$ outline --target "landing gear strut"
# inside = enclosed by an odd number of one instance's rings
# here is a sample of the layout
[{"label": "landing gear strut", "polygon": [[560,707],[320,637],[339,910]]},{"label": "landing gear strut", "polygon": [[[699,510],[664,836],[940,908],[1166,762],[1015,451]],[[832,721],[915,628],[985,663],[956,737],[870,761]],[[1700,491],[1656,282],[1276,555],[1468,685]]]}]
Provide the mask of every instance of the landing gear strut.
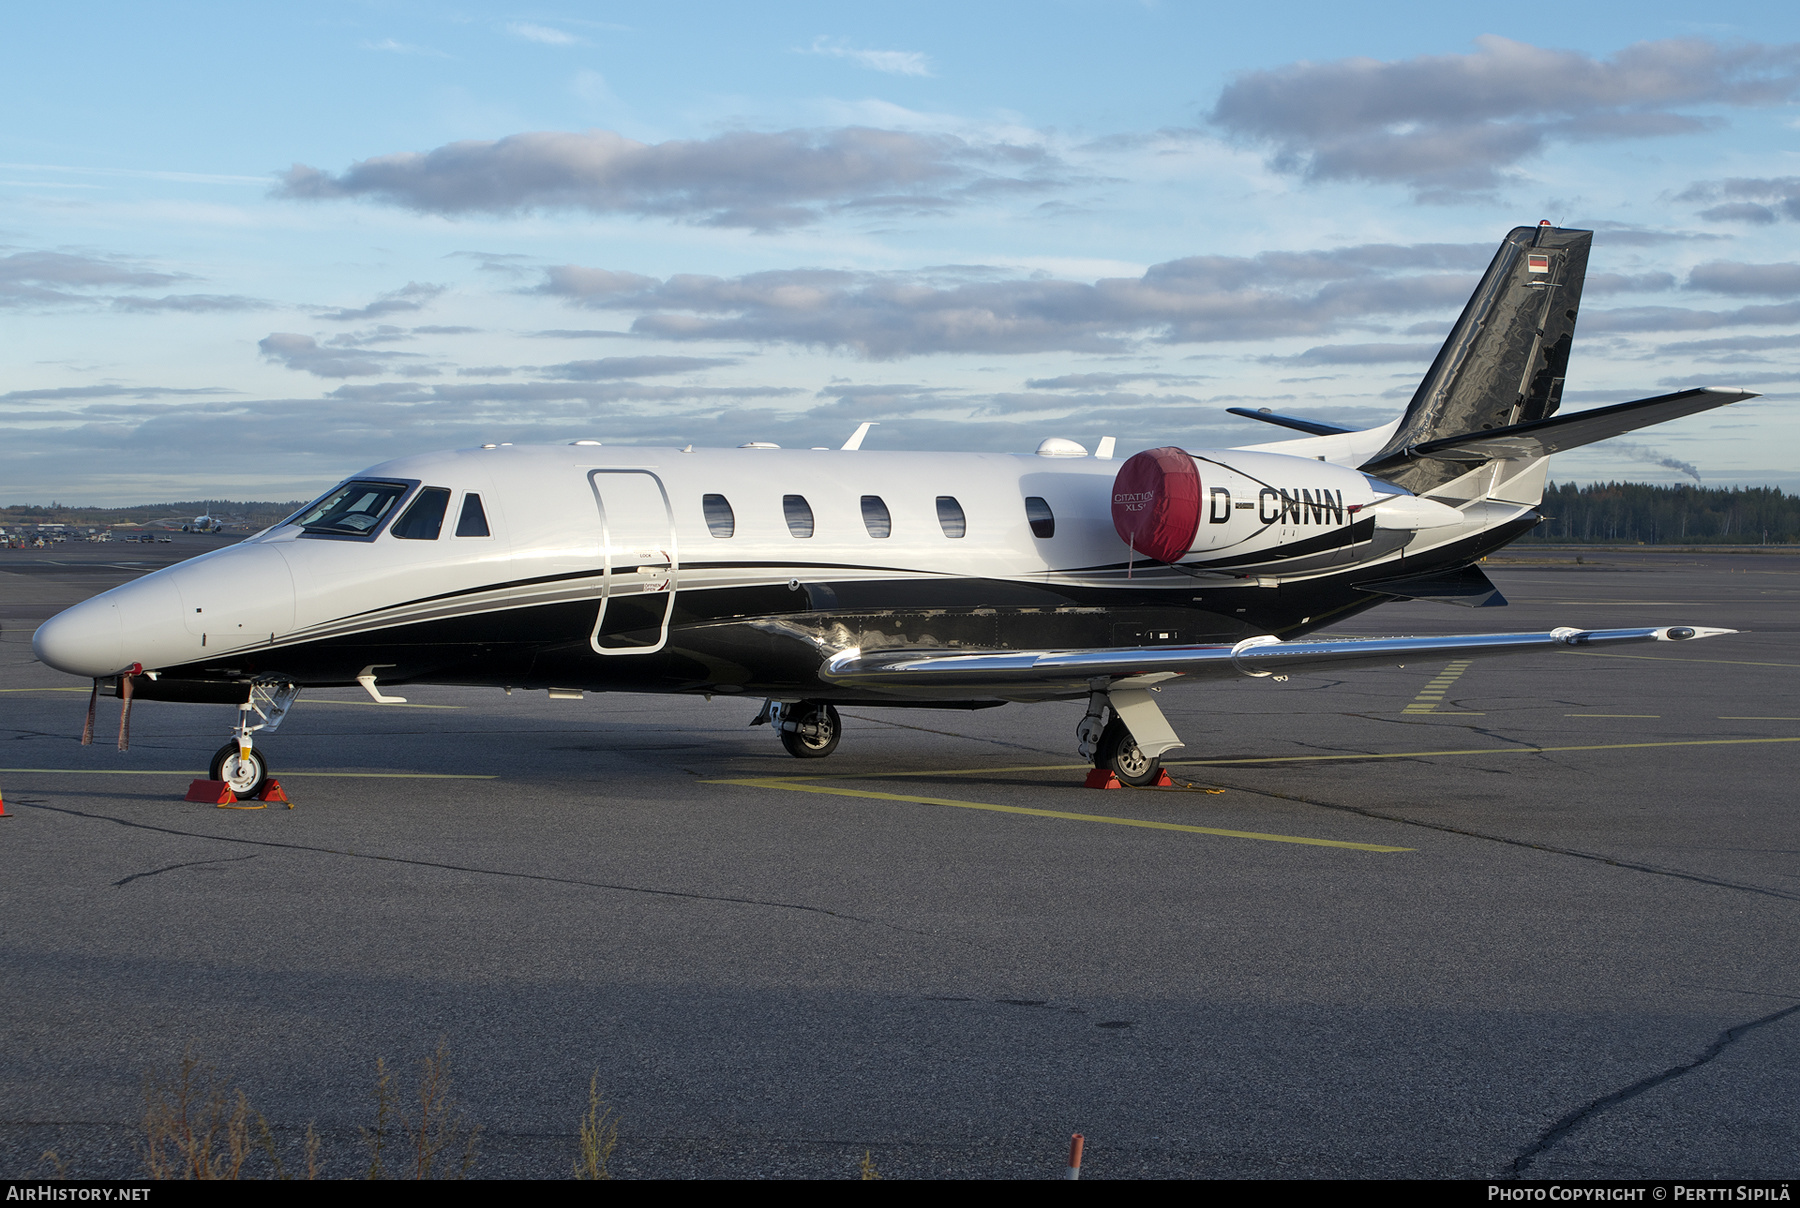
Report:
[{"label": "landing gear strut", "polygon": [[[273,734],[298,696],[301,688],[289,682],[251,683],[247,701],[240,705],[235,738],[216,751],[210,765],[210,779],[226,782],[238,798],[258,797],[269,779],[269,764],[263,752],[254,749],[252,735],[258,732]],[[252,722],[252,713],[262,718],[260,722]]]},{"label": "landing gear strut", "polygon": [[763,710],[751,724],[773,724],[785,749],[796,758],[823,758],[834,752],[841,736],[841,723],[835,707],[828,703],[812,701],[788,703],[771,700],[765,703]]}]

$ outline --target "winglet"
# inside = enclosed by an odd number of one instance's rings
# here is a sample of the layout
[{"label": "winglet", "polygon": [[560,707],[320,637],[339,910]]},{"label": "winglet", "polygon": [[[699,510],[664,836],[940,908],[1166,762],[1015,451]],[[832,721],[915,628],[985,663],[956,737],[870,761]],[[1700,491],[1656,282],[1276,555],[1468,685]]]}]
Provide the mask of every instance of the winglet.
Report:
[{"label": "winglet", "polygon": [[878,425],[878,421],[867,421],[862,423],[841,447],[841,450],[852,451],[860,449],[862,442],[871,428]]}]

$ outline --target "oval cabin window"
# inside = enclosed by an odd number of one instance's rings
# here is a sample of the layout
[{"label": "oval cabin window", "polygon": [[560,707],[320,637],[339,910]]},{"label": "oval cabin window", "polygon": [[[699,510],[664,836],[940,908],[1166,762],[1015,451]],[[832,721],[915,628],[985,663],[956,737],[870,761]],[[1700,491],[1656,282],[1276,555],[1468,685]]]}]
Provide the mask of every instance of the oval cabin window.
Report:
[{"label": "oval cabin window", "polygon": [[1026,514],[1033,536],[1042,539],[1054,537],[1055,527],[1055,518],[1047,501],[1041,497],[1027,497],[1024,502]]},{"label": "oval cabin window", "polygon": [[948,496],[938,496],[936,500],[937,516],[944,535],[948,538],[963,538],[966,533],[966,519],[962,507],[956,498]]},{"label": "oval cabin window", "polygon": [[783,500],[783,510],[791,535],[796,538],[811,538],[814,532],[814,515],[806,499],[799,495],[784,495]]},{"label": "oval cabin window", "polygon": [[891,517],[885,502],[878,496],[866,495],[861,497],[861,510],[864,523],[870,537],[878,539],[888,538],[891,534]]},{"label": "oval cabin window", "polygon": [[733,510],[726,497],[720,494],[704,494],[703,499],[703,515],[709,531],[714,538],[732,538],[735,530],[735,519]]}]

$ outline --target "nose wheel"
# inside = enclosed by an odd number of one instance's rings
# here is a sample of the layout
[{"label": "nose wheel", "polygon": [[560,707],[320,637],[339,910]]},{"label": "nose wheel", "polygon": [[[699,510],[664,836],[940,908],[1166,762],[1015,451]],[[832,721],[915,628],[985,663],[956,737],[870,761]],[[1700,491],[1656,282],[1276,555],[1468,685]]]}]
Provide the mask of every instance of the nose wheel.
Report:
[{"label": "nose wheel", "polygon": [[227,784],[239,799],[256,798],[263,790],[269,778],[269,767],[262,749],[253,748],[249,750],[247,760],[237,741],[233,740],[220,748],[211,761],[210,778]]},{"label": "nose wheel", "polygon": [[841,726],[838,713],[830,703],[802,702],[781,709],[777,723],[780,739],[785,749],[796,758],[823,758],[834,752],[841,736]]}]

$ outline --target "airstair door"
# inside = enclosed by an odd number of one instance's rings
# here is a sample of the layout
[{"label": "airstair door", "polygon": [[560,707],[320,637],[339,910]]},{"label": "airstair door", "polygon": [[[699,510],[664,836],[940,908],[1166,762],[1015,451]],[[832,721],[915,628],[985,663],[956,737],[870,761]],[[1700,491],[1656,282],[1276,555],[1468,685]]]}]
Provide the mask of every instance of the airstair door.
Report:
[{"label": "airstair door", "polygon": [[597,652],[609,655],[647,654],[661,649],[666,642],[679,571],[672,512],[666,491],[656,474],[643,470],[593,470],[589,476],[599,510],[605,553],[605,587],[591,645]]}]

